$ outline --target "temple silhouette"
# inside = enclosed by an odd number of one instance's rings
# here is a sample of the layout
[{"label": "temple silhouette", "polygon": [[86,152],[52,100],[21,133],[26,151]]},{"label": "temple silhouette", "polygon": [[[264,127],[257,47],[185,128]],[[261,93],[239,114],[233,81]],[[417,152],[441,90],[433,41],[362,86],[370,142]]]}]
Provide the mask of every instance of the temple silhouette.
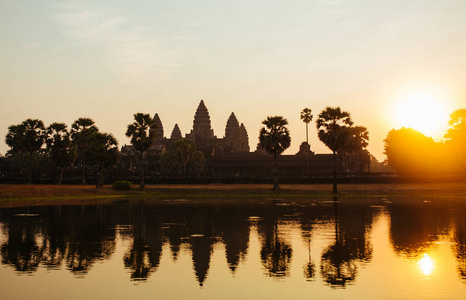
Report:
[{"label": "temple silhouette", "polygon": [[[197,149],[203,153],[206,160],[204,175],[214,178],[231,178],[262,179],[270,177],[272,170],[273,157],[266,152],[258,142],[255,150],[251,151],[249,144],[249,134],[244,124],[239,122],[233,111],[227,120],[223,137],[217,137],[211,125],[210,115],[205,102],[201,100],[194,115],[193,126],[190,132],[185,134],[185,138],[193,140]],[[319,174],[330,174],[333,169],[333,159],[331,154],[315,154],[308,143],[304,141],[301,143],[299,151],[293,155],[280,155],[278,159],[281,177],[293,178]],[[165,137],[163,123],[159,115],[155,113],[153,119],[157,126],[154,130],[156,138],[146,155],[148,179],[151,172],[160,175],[164,173],[160,163],[160,158],[169,148],[172,143],[183,138],[178,123],[174,125],[169,138]],[[125,169],[137,169],[139,165],[138,154],[131,145],[124,145],[121,150],[120,157],[120,166]],[[371,168],[367,162],[348,162],[342,161],[339,172],[367,172]]]}]

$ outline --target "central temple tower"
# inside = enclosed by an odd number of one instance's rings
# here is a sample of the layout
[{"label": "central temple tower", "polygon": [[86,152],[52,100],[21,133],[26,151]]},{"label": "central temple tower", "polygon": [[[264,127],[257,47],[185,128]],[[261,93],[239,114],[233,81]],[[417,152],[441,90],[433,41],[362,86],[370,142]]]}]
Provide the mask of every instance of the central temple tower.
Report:
[{"label": "central temple tower", "polygon": [[211,126],[210,116],[208,111],[203,100],[202,99],[196,111],[194,118],[193,124],[193,128],[189,136],[195,140],[200,139],[206,139],[215,138],[213,130]]}]

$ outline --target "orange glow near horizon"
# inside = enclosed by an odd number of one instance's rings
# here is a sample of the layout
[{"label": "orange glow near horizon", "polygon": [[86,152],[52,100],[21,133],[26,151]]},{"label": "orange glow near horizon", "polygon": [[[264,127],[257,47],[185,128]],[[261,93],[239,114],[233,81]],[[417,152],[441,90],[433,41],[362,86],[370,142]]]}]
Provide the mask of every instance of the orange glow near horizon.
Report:
[{"label": "orange glow near horizon", "polygon": [[398,99],[400,99],[393,109],[394,121],[397,129],[403,127],[409,127],[421,132],[425,135],[441,141],[448,127],[448,122],[451,108],[451,104],[447,97],[432,91],[414,91],[405,94]]}]

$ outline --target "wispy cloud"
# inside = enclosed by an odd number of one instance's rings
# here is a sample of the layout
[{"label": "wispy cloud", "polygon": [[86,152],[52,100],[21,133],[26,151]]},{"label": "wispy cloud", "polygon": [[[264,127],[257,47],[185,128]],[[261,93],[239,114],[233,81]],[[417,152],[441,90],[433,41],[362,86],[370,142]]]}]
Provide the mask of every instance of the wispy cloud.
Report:
[{"label": "wispy cloud", "polygon": [[125,17],[123,13],[119,16],[108,12],[111,10],[100,7],[94,7],[74,5],[61,5],[56,7],[57,11],[54,17],[63,28],[64,33],[72,39],[90,47],[98,47],[102,52],[104,61],[112,68],[124,75],[127,82],[131,78],[150,75],[155,79],[169,76],[176,66],[176,58],[167,41],[163,41],[154,34],[152,28],[144,27]]}]

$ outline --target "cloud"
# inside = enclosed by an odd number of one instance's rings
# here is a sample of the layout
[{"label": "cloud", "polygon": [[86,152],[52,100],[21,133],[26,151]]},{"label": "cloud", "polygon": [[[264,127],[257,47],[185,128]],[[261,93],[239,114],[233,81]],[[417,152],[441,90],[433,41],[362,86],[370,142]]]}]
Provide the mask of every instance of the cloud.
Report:
[{"label": "cloud", "polygon": [[157,37],[152,28],[140,26],[124,16],[112,14],[108,8],[73,5],[61,5],[56,7],[54,18],[63,28],[63,32],[70,38],[88,47],[92,47],[102,51],[103,59],[109,66],[125,76],[125,80],[135,79],[150,75],[155,79],[169,76],[177,65],[174,51],[171,47],[169,41]]}]

